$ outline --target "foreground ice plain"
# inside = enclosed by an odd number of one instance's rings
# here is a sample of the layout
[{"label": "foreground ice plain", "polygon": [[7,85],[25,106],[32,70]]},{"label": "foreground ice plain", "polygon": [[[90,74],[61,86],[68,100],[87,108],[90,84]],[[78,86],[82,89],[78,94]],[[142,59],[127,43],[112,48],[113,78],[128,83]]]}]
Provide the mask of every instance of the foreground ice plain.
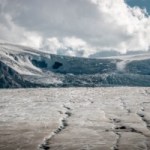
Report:
[{"label": "foreground ice plain", "polygon": [[118,88],[61,88],[39,89],[0,90],[0,150],[34,150],[38,149],[49,150],[47,149],[56,150],[150,150],[150,88],[116,87]]}]

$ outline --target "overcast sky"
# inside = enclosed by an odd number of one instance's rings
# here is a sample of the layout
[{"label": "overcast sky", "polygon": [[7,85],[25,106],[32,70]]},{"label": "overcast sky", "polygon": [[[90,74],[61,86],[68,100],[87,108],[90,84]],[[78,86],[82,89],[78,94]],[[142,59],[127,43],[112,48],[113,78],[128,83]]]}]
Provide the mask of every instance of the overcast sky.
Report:
[{"label": "overcast sky", "polygon": [[150,3],[148,3],[149,0],[79,0],[0,0],[0,40],[29,46],[33,47],[37,49],[47,50],[53,53],[70,55],[75,56],[88,56],[92,54],[96,53],[102,50],[115,50],[119,51],[123,53],[130,50],[148,50],[150,46]]}]

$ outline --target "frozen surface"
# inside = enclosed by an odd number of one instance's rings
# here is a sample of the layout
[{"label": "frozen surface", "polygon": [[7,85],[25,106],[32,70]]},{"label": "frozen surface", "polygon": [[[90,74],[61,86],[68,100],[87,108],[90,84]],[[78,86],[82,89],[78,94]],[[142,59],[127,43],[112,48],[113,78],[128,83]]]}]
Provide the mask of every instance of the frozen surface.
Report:
[{"label": "frozen surface", "polygon": [[0,90],[0,150],[34,150],[38,149],[42,150],[117,150],[150,150],[150,88],[143,88],[120,87],[116,88],[61,88],[39,89]]}]

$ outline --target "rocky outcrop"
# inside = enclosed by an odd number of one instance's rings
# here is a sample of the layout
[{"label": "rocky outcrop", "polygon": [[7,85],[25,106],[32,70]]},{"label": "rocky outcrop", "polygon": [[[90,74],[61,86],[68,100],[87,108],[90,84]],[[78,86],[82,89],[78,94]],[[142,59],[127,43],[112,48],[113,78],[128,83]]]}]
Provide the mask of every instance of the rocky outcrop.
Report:
[{"label": "rocky outcrop", "polygon": [[2,62],[0,60],[0,88],[20,88],[31,87],[35,87],[40,85],[36,84],[35,84],[28,81],[24,80],[22,76],[10,67]]}]

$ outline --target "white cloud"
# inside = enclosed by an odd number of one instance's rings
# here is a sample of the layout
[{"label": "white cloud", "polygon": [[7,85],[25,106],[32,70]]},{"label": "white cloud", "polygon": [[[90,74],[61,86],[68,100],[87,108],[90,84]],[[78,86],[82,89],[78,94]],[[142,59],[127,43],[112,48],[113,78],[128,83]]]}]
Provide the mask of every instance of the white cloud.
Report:
[{"label": "white cloud", "polygon": [[73,37],[65,37],[63,40],[64,45],[67,47],[72,47],[73,49],[82,48],[86,46],[86,42],[80,39]]},{"label": "white cloud", "polygon": [[[147,50],[149,49],[150,41],[149,42],[150,36],[150,26],[149,28],[150,22],[150,18],[147,13],[145,9],[144,10],[139,8],[140,7],[134,7],[132,8],[127,5],[124,1],[125,0],[90,0],[95,4],[96,4],[99,9],[100,14],[104,15],[105,20],[104,24],[106,24],[106,28],[104,28],[104,31],[109,35],[106,35],[107,42],[110,43],[110,48],[118,50],[122,52],[129,50]],[[110,27],[108,28],[107,23]],[[107,32],[107,28],[108,30],[110,32]],[[109,38],[109,37],[109,36],[113,38]],[[113,43],[110,41],[114,41]]]},{"label": "white cloud", "polygon": [[13,22],[12,18],[9,14],[5,14],[1,13],[0,16],[1,21],[4,20],[2,21],[4,22],[0,22],[0,39],[13,43],[18,44],[30,46],[35,48],[39,48],[40,44],[42,40],[42,37],[37,34],[36,32],[30,31],[26,31],[24,28],[17,25]]},{"label": "white cloud", "polygon": [[43,51],[49,51],[54,54],[68,55],[75,56],[81,56],[88,57],[90,53],[91,54],[93,53],[92,49],[86,42],[81,39],[74,37],[65,37],[61,39],[57,40],[59,39],[55,37],[51,37],[53,38],[49,38],[44,40],[43,41],[40,47],[42,48],[39,48]]},{"label": "white cloud", "polygon": [[15,43],[21,44],[25,45],[30,46],[44,50],[48,50],[56,54],[63,54],[77,56],[88,56],[94,53],[96,53],[102,50],[116,50],[124,53],[129,50],[148,50],[150,46],[150,18],[146,10],[138,7],[134,7],[132,8],[127,5],[124,0],[77,0],[73,1],[67,0],[45,0],[44,2],[40,0],[0,0],[0,39]]},{"label": "white cloud", "polygon": [[54,54],[57,54],[57,50],[62,48],[63,46],[61,42],[55,37],[51,37],[51,38],[44,39],[40,46],[40,50],[45,51],[49,51]]}]

